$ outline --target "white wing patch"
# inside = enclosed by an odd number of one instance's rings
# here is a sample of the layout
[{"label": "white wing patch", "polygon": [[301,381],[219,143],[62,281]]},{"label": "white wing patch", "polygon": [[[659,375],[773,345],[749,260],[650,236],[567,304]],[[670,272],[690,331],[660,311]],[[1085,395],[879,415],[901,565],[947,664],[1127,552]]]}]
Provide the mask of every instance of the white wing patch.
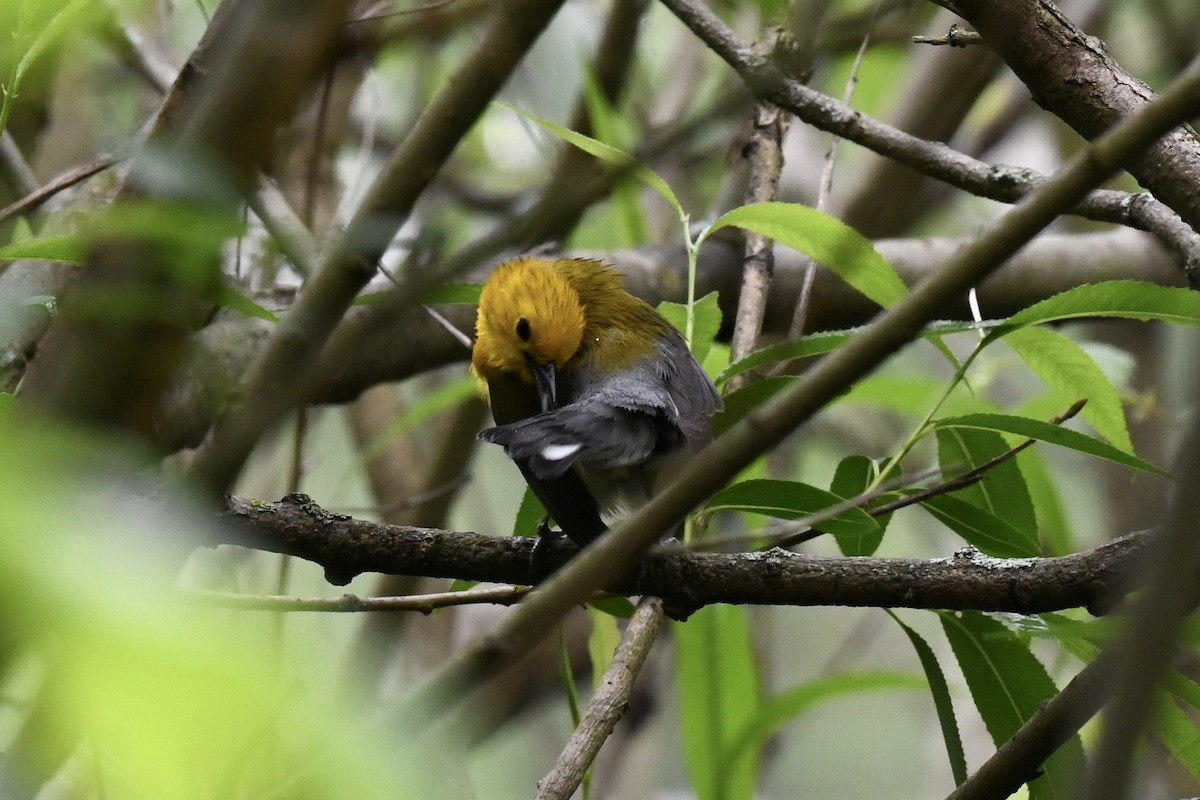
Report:
[{"label": "white wing patch", "polygon": [[540,454],[543,459],[547,461],[558,461],[569,457],[579,451],[582,447],[582,443],[575,443],[571,444],[555,444],[549,445],[543,448]]}]

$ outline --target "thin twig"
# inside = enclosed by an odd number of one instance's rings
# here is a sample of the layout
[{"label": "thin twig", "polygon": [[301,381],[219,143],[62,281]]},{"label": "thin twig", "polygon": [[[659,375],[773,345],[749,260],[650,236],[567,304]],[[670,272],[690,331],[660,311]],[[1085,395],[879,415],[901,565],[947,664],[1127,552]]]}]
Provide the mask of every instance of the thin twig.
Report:
[{"label": "thin twig", "polygon": [[442,484],[420,493],[397,499],[384,505],[364,507],[340,507],[335,510],[339,513],[350,514],[361,514],[366,513],[387,516],[397,512],[415,509],[428,504],[460,489],[470,481],[470,476],[466,474],[461,474]]},{"label": "thin twig", "polygon": [[371,612],[416,611],[427,614],[439,608],[472,604],[493,604],[510,605],[517,602],[533,589],[525,586],[501,586],[455,592],[430,593],[404,596],[362,597],[350,593],[337,598],[321,597],[296,597],[276,595],[251,595],[199,590],[180,590],[184,598],[206,605],[241,610],[269,611],[275,613],[292,612],[349,613]]},{"label": "thin twig", "polygon": [[60,174],[47,183],[12,203],[0,211],[0,223],[17,216],[31,212],[56,195],[109,168],[118,163],[122,159],[116,156],[103,156],[93,161],[70,169]]},{"label": "thin twig", "polygon": [[609,667],[587,706],[579,723],[550,772],[539,783],[535,800],[568,800],[579,786],[588,768],[594,761],[601,747],[627,709],[633,686],[657,635],[663,615],[663,604],[659,598],[644,595],[637,605]]},{"label": "thin twig", "polygon": [[946,46],[964,48],[974,44],[979,44],[983,42],[982,36],[976,31],[966,28],[957,23],[951,25],[946,35],[940,37],[912,36],[913,43],[937,46]]},{"label": "thin twig", "polygon": [[[767,301],[774,265],[772,240],[754,231],[746,231],[743,276],[731,345],[731,361],[739,360],[756,348],[763,326]],[[781,143],[788,126],[788,115],[772,103],[761,100],[755,107],[753,128],[744,151],[750,164],[750,173],[745,199],[746,205],[776,200],[783,157]],[[746,373],[731,379],[724,390],[728,394],[745,385],[752,376]],[[778,38],[777,33],[758,45],[767,49],[774,49]]]},{"label": "thin twig", "polygon": [[[814,259],[806,257],[806,265],[789,332],[789,338],[798,338],[803,335],[808,315],[812,289],[818,265]],[[833,174],[840,137],[835,132],[831,137],[823,163],[815,209],[823,212],[827,206],[829,197],[832,191]],[[865,32],[856,54],[843,94],[842,103],[848,106],[853,96],[857,83],[857,75],[870,42],[871,34],[882,0],[877,0],[871,11]]]}]

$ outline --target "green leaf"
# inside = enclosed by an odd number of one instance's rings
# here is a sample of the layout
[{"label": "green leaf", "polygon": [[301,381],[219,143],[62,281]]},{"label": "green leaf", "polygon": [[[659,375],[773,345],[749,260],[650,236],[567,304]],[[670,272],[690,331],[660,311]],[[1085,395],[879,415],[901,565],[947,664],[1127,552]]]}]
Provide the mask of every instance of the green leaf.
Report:
[{"label": "green leaf", "polygon": [[1154,708],[1156,712],[1151,724],[1151,729],[1154,735],[1167,749],[1175,760],[1186,769],[1196,781],[1200,781],[1200,733],[1190,717],[1178,706],[1170,693],[1162,690],[1155,692]]},{"label": "green leaf", "polygon": [[730,366],[719,375],[716,381],[718,385],[739,374],[752,370],[796,359],[809,357],[830,352],[849,339],[862,328],[852,330],[832,331],[807,335],[795,340],[781,342],[763,347],[750,353]]},{"label": "green leaf", "polygon": [[406,409],[381,432],[374,439],[363,451],[361,457],[365,461],[373,458],[388,441],[427,421],[434,416],[477,395],[478,390],[475,378],[469,375],[464,375],[441,386],[425,395]]},{"label": "green leaf", "polygon": [[937,402],[944,392],[944,384],[932,378],[911,374],[897,374],[873,373],[857,382],[839,398],[837,402],[850,402],[869,405],[904,415],[922,415]]},{"label": "green leaf", "polygon": [[614,616],[589,606],[588,614],[593,627],[588,638],[588,650],[591,663],[593,679],[593,688],[599,686],[612,661],[621,639],[621,635]]},{"label": "green leaf", "polygon": [[1062,502],[1055,475],[1047,466],[1041,452],[1034,448],[1028,448],[1019,453],[1016,459],[1033,502],[1038,530],[1044,555],[1063,556],[1076,551],[1070,523]]},{"label": "green leaf", "polygon": [[1019,622],[1021,630],[1036,636],[1053,640],[1067,652],[1083,663],[1090,663],[1098,655],[1100,648],[1112,640],[1116,630],[1116,621],[1111,618],[1097,618],[1086,620],[1075,619],[1064,614],[1056,613],[1046,613],[1033,617],[1013,615],[1013,620]]},{"label": "green leaf", "polygon": [[560,680],[564,689],[572,725],[577,727],[581,720],[581,716],[577,690],[572,669],[570,654],[566,641],[566,637],[561,625],[559,629],[558,644],[559,658],[558,663]]},{"label": "green leaf", "polygon": [[[455,283],[436,286],[426,291],[421,301],[431,305],[448,304],[478,305],[482,290],[482,284],[474,283]],[[390,293],[379,293],[384,296]]]},{"label": "green leaf", "polygon": [[1159,475],[1167,475],[1164,471],[1143,460],[1091,437],[1057,425],[1024,417],[985,413],[977,413],[957,417],[943,418],[934,423],[935,429],[950,428],[971,428],[983,430],[992,430],[1054,444],[1140,470]]},{"label": "green leaf", "polygon": [[[705,506],[706,513],[721,510],[767,515],[771,517],[792,520],[817,514],[846,500],[823,489],[799,482],[768,479],[752,479],[735,484],[719,492]],[[844,552],[861,552],[872,549],[871,543],[883,535],[879,523],[860,508],[849,508],[828,519],[816,523],[813,527],[834,535]]]},{"label": "green leaf", "polygon": [[40,260],[78,265],[82,263],[86,252],[86,243],[82,236],[63,235],[23,240],[0,247],[0,261],[33,260]]},{"label": "green leaf", "polygon": [[967,767],[961,738],[954,712],[948,685],[943,672],[931,647],[916,631],[906,624],[892,610],[886,610],[887,614],[900,626],[914,648],[924,671],[929,689],[934,703],[947,753],[955,786],[962,784],[967,779]]},{"label": "green leaf", "polygon": [[1102,436],[1116,447],[1128,453],[1133,453],[1133,446],[1129,436],[1122,404],[1116,390],[1094,360],[1081,348],[1065,336],[1047,328],[1027,327],[1009,333],[1004,340],[1040,379],[1070,402],[1083,398],[1088,400],[1080,415]]},{"label": "green leaf", "polygon": [[905,285],[889,264],[879,254],[870,241],[838,219],[804,205],[778,202],[767,202],[738,207],[724,214],[713,223],[709,231],[732,225],[757,232],[809,256],[831,270],[853,287],[882,307],[889,307],[907,294]]},{"label": "green leaf", "polygon": [[[722,316],[716,292],[711,292],[693,303],[694,315],[694,324],[691,350],[697,361],[702,363],[707,355],[721,326]],[[682,333],[686,331],[687,305],[665,301],[658,305],[658,311]]]},{"label": "green leaf", "polygon": [[545,119],[500,102],[495,102],[498,106],[518,115],[540,126],[558,138],[619,169],[627,172],[630,176],[639,180],[660,194],[680,215],[684,214],[682,205],[667,183],[653,171],[641,164],[630,154],[592,138],[570,130]]},{"label": "green leaf", "polygon": [[615,596],[589,601],[587,606],[616,618],[624,619],[628,619],[632,616],[634,609],[634,605],[627,597]]},{"label": "green leaf", "polygon": [[921,677],[908,673],[885,671],[872,671],[841,674],[823,677],[798,685],[767,700],[746,722],[735,736],[730,747],[731,757],[738,758],[749,752],[759,752],[773,734],[821,702],[873,691],[908,690],[922,690],[928,685]]},{"label": "green leaf", "polygon": [[749,722],[760,704],[760,687],[745,611],[739,607],[721,604],[703,607],[685,622],[673,625],[677,682],[685,765],[696,795],[701,800],[751,800],[756,783],[759,753],[751,750],[734,753],[732,747],[735,737]]},{"label": "green leaf", "polygon": [[1192,716],[1179,709],[1174,700],[1178,699],[1194,710],[1200,709],[1200,684],[1171,668],[1164,679],[1163,688],[1156,702],[1159,713],[1153,724],[1153,732],[1166,745],[1173,755],[1196,779],[1200,781],[1200,736]]},{"label": "green leaf", "polygon": [[1040,554],[1036,537],[1018,529],[1002,517],[951,495],[938,495],[921,501],[921,505],[942,523],[957,533],[968,543],[988,555],[999,558],[1032,557]]},{"label": "green leaf", "polygon": [[[482,290],[482,284],[464,283],[460,284],[448,284],[431,287],[423,294],[421,302],[430,305],[449,305],[453,304],[470,305],[478,305]],[[352,305],[359,306],[366,306],[373,305],[383,302],[394,295],[394,291],[380,291],[360,294],[352,301]]]},{"label": "green leaf", "polygon": [[[1010,458],[989,468],[980,481],[951,493],[954,497],[985,510],[1005,520],[1030,541],[1037,543],[1038,530],[1034,506],[1023,475],[1014,459]],[[981,466],[990,460],[1009,451],[1010,447],[998,432],[964,428],[943,428],[936,431],[939,463],[945,477],[956,477]]]},{"label": "green leaf", "polygon": [[1200,324],[1200,294],[1188,289],[1168,287],[1141,281],[1122,280],[1083,285],[1058,294],[1030,306],[1015,314],[986,338],[985,342],[1005,335],[1013,329],[1029,325],[1071,319],[1099,317],[1118,317],[1144,321],[1155,320],[1179,324]]},{"label": "green leaf", "polygon": [[[845,498],[852,498],[863,494],[877,477],[876,464],[864,455],[852,455],[845,458],[838,464],[831,482],[831,491],[834,495]],[[873,517],[879,532],[875,535],[849,536],[837,538],[837,542],[843,555],[850,556],[869,556],[874,554],[882,541],[885,529],[891,515],[885,517]]]},{"label": "green leaf", "polygon": [[725,396],[723,410],[713,416],[712,421],[714,434],[719,436],[739,421],[747,414],[767,401],[776,394],[784,389],[796,380],[796,376],[776,376],[753,382]]},{"label": "green leaf", "polygon": [[[592,129],[596,139],[617,148],[622,148],[634,140],[634,135],[605,94],[589,64],[584,64],[584,90],[583,95]],[[618,180],[613,188],[612,199],[617,224],[610,231],[611,236],[607,246],[615,248],[628,247],[648,241],[649,235],[636,184],[626,180]]]},{"label": "green leaf", "polygon": [[[864,329],[863,327],[810,334],[797,339],[768,345],[752,352],[730,366],[718,376],[717,383],[723,383],[737,374],[791,360],[829,353]],[[993,327],[999,323],[946,322],[940,321],[926,326],[921,333],[922,338],[936,343],[947,334]]]},{"label": "green leaf", "polygon": [[273,312],[260,305],[247,296],[228,285],[223,284],[218,290],[216,300],[218,304],[240,313],[247,317],[260,319],[274,323],[279,323],[279,317]]},{"label": "green leaf", "polygon": [[539,526],[546,517],[547,513],[541,503],[532,490],[526,487],[514,521],[512,535],[518,537],[531,537],[537,535]]},{"label": "green leaf", "polygon": [[[1042,665],[1034,656],[1025,642],[1001,623],[979,612],[940,612],[939,616],[945,633],[965,678],[976,707],[997,746],[1007,742],[1038,709],[1041,704],[1056,695],[1058,690]],[[1074,780],[1083,762],[1083,751],[1077,736],[1073,736],[1044,763],[1042,776],[1029,783],[1030,797],[1034,800],[1073,797]]]},{"label": "green leaf", "polygon": [[1192,710],[1200,709],[1200,686],[1194,681],[1175,670],[1170,670],[1163,683],[1164,689],[1157,692],[1156,705],[1157,713],[1152,723],[1152,729],[1155,735],[1168,749],[1174,758],[1189,771],[1196,780],[1200,780],[1200,734],[1192,716],[1184,712],[1175,702],[1176,698],[1189,706]]}]

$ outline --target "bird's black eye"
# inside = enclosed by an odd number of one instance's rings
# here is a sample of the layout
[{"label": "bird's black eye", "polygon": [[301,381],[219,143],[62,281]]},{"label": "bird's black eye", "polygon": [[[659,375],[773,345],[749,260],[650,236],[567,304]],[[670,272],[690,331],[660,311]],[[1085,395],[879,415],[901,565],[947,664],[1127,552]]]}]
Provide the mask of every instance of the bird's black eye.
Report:
[{"label": "bird's black eye", "polygon": [[520,318],[517,322],[516,327],[516,335],[524,342],[528,342],[531,334],[528,320],[524,318]]}]

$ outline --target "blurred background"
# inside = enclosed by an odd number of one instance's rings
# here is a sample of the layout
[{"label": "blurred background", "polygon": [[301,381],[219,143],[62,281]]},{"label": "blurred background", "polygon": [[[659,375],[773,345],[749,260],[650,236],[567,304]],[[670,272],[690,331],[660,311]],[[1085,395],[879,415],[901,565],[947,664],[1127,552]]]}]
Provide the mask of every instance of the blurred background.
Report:
[{"label": "blurred background", "polygon": [[[188,487],[161,478],[186,474],[195,449],[310,274],[315,259],[346,227],[393,153],[479,41],[492,2],[353,3],[328,65],[297,91],[293,110],[272,134],[252,208],[238,207],[237,234],[203,241],[235,296],[191,321],[158,385],[157,404],[130,427],[26,423],[6,399],[0,453],[0,535],[4,540],[1,735],[12,797],[152,797],[531,796],[573,728],[561,660],[582,697],[591,693],[594,612],[576,610],[542,648],[490,686],[450,723],[443,765],[398,766],[393,756],[425,733],[390,729],[381,717],[457,649],[505,613],[500,606],[449,608],[427,615],[258,612],[210,607],[193,592],[339,597],[445,591],[450,581],[367,574],[337,588],[310,562],[231,547],[194,549],[218,522]],[[686,277],[681,220],[657,194],[563,143],[523,114],[547,119],[630,152],[664,179],[697,225],[745,202],[748,140],[756,102],[739,78],[663,6],[639,0],[568,0],[415,203],[362,295],[372,297],[423,273],[445,284],[477,283],[500,258],[545,245],[609,259],[650,302],[683,299]],[[261,437],[231,491],[263,501],[302,491],[326,509],[364,519],[502,536],[511,534],[525,486],[501,449],[474,442],[490,418],[467,371],[467,350],[411,304],[400,316],[368,300],[346,315],[350,329],[304,398]],[[7,75],[0,208],[63,176],[93,175],[0,219],[0,244],[93,232],[97,211],[110,205],[177,76],[220,11],[213,0],[138,2],[2,0],[0,76]],[[761,749],[755,797],[942,797],[954,787],[937,718],[909,637],[882,609],[748,608],[756,680],[764,697],[811,684],[815,693]],[[787,72],[866,115],[988,162],[1054,173],[1084,140],[1032,101],[1026,88],[988,48],[915,45],[913,36],[942,37],[959,18],[926,0],[750,0],[709,6],[749,43],[782,29]],[[949,187],[795,120],[785,134],[778,199],[819,207],[869,237],[907,280],[922,276],[1007,207]],[[952,364],[930,343],[911,345],[746,473],[825,485],[849,453],[882,460],[898,451],[953,378]],[[1119,392],[1136,454],[1168,467],[1186,414],[1193,332],[1151,323],[1077,322],[1058,329],[1092,357]],[[1163,503],[1162,480],[1044,445],[1021,455],[1045,555],[1074,553],[1147,525],[1147,512]],[[1073,282],[1117,276],[1184,285],[1172,253],[1147,233],[1064,216],[982,295],[982,318],[1000,318]],[[677,668],[670,629],[656,643],[627,713],[595,765],[590,797],[695,797],[680,718]],[[1164,87],[1200,48],[1200,9],[1190,0],[1062,0],[1062,11],[1151,89]],[[0,261],[0,392],[17,392],[79,264],[55,252],[48,258]],[[988,349],[946,401],[944,413],[1004,409],[1048,420],[1074,401],[1046,386],[1009,349]],[[714,376],[727,366],[743,241],[718,235],[701,254],[700,294],[717,289],[725,322],[705,365]],[[994,749],[932,613],[900,610],[896,616],[929,640],[947,673],[969,766],[978,766]],[[897,513],[878,555],[914,558],[947,557],[963,543],[922,510]],[[819,275],[805,331],[860,326],[871,311],[826,273]],[[805,259],[780,247],[763,344],[786,337]],[[1190,773],[1166,757],[1148,760],[1141,798],[1200,792]],[[1032,647],[1060,687],[1080,663],[1047,641]],[[280,245],[278,199],[310,238]],[[937,463],[928,441],[905,456],[906,473]],[[768,520],[728,514],[713,530],[752,530]],[[449,320],[470,334],[471,305],[445,305]],[[946,340],[960,358],[979,340],[969,331]],[[804,553],[838,555],[830,536],[804,544]],[[1127,175],[1110,188],[1141,191]],[[829,192],[820,186],[834,152]],[[853,687],[829,679],[858,674]]]}]

